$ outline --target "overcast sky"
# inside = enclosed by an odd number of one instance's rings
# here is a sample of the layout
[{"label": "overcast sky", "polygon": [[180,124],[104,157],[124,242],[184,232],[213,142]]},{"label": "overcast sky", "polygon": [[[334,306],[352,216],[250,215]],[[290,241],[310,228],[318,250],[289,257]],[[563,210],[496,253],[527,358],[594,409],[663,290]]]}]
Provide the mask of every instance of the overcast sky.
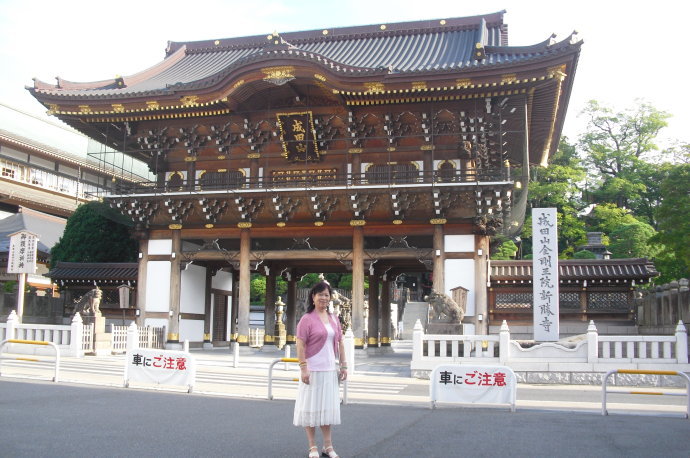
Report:
[{"label": "overcast sky", "polygon": [[139,72],[163,59],[167,42],[224,38],[336,27],[467,16],[507,10],[504,20],[508,25],[510,45],[530,45],[543,41],[556,32],[559,42],[576,29],[584,41],[564,133],[573,139],[582,131],[584,120],[577,116],[589,99],[596,99],[617,109],[630,107],[640,98],[674,115],[661,143],[674,141],[690,142],[690,107],[684,90],[688,76],[688,57],[686,51],[689,3],[683,1],[657,0],[653,2],[623,1],[523,1],[403,0],[388,1],[362,0],[329,1],[325,0],[281,0],[247,1],[226,0],[168,1],[149,0],[105,2],[90,0],[0,0],[0,102],[40,115],[46,111],[24,88],[36,77],[53,84],[56,76],[72,81],[96,81]]}]

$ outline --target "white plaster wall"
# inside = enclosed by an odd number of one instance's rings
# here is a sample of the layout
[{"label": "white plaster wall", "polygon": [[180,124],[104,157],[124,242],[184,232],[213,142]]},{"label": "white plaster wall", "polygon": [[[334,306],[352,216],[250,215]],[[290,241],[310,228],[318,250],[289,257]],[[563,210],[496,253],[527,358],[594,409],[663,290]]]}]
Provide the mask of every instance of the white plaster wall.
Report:
[{"label": "white plaster wall", "polygon": [[148,240],[148,255],[170,255],[172,252],[172,239],[157,239],[153,240]]},{"label": "white plaster wall", "polygon": [[474,235],[446,235],[444,238],[444,244],[445,252],[474,252],[475,244]]},{"label": "white plaster wall", "polygon": [[182,319],[179,324],[180,334],[180,343],[187,339],[191,342],[198,342],[203,341],[204,327],[204,320],[192,320]]},{"label": "white plaster wall", "polygon": [[205,314],[205,286],[206,268],[192,264],[190,264],[186,270],[181,271],[180,307],[181,313],[188,313]]},{"label": "white plaster wall", "polygon": [[168,312],[170,309],[170,291],[171,261],[149,261],[147,264],[146,293],[145,304],[147,312]]},{"label": "white plaster wall", "polygon": [[168,321],[167,319],[155,318],[146,318],[144,324],[145,326],[160,327],[165,327],[166,329],[164,337],[164,339],[167,339],[168,325]]},{"label": "white plaster wall", "polygon": [[231,272],[219,271],[212,278],[212,288],[225,291],[232,291],[232,281],[233,277]]},{"label": "white plaster wall", "polygon": [[475,261],[471,259],[446,259],[444,265],[445,273],[445,277],[444,281],[446,290],[445,293],[451,295],[450,290],[459,286],[468,290],[468,293],[465,316],[475,316]]}]

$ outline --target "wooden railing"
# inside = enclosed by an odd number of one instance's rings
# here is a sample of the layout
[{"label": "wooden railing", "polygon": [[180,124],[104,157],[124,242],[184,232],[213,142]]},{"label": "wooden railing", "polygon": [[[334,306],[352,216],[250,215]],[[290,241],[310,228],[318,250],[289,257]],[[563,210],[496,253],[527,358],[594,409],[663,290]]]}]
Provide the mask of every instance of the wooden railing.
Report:
[{"label": "wooden railing", "polygon": [[289,180],[284,178],[258,177],[246,178],[242,181],[232,180],[214,180],[213,182],[202,179],[173,183],[142,182],[134,183],[119,183],[111,192],[116,195],[161,194],[180,192],[192,192],[236,190],[263,190],[270,189],[339,187],[348,188],[357,188],[394,185],[398,186],[426,184],[449,184],[504,181],[510,181],[510,169],[506,168],[481,170],[473,169],[451,171],[434,171],[399,174],[378,174],[362,173],[358,174],[308,175],[290,175]]}]

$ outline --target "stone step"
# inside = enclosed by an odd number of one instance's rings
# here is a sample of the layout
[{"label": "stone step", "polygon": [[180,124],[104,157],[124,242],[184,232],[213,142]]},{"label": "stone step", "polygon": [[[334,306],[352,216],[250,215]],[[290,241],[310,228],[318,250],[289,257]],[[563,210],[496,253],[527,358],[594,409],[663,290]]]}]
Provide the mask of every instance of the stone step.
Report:
[{"label": "stone step", "polygon": [[419,319],[422,323],[426,323],[428,311],[428,303],[424,302],[407,302],[403,314],[403,330],[400,336],[403,339],[411,339],[415,322]]}]

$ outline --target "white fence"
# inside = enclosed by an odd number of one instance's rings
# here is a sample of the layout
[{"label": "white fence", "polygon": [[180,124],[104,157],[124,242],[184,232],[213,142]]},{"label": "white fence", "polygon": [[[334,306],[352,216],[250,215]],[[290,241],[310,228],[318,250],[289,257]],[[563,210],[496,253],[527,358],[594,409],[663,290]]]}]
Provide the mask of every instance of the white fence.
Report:
[{"label": "white fence", "polygon": [[667,370],[689,371],[688,358],[687,332],[683,322],[678,322],[674,336],[599,336],[593,321],[589,325],[586,336],[578,341],[568,342],[532,344],[528,345],[511,339],[507,322],[503,322],[499,335],[440,335],[424,334],[421,322],[416,322],[413,335],[413,351],[411,370],[414,375],[424,375],[440,364],[499,364],[511,367],[514,371],[537,372],[606,372],[612,369]]},{"label": "white fence", "polygon": [[[81,316],[77,313],[72,321],[71,325],[55,325],[21,324],[15,311],[11,311],[6,323],[0,323],[0,340],[11,339],[45,341],[53,343],[58,346],[61,355],[79,357],[83,356],[85,347],[91,345],[92,339],[88,340],[90,326],[84,326]],[[47,351],[51,351],[47,347],[35,346],[9,345],[6,351],[19,353],[42,354]]]},{"label": "white fence", "polygon": [[249,347],[259,348],[264,345],[265,331],[263,328],[249,328]]},{"label": "white fence", "polygon": [[[164,349],[165,344],[164,337],[166,327],[159,327],[145,326],[137,329],[138,335],[138,348]],[[111,325],[110,330],[112,338],[112,353],[125,353],[127,349],[128,329],[131,327],[125,326]]]}]

